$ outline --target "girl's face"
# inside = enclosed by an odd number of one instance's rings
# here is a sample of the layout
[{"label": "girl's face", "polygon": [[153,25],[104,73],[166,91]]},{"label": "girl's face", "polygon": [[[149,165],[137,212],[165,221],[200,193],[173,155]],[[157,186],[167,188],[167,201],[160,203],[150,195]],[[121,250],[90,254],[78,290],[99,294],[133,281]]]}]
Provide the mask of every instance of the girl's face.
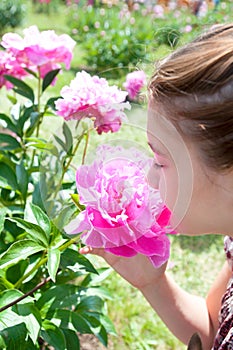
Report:
[{"label": "girl's face", "polygon": [[232,221],[230,226],[229,221],[224,203],[228,204],[228,191],[223,187],[222,183],[224,175],[214,173],[204,165],[198,152],[198,146],[191,142],[185,142],[173,125],[156,110],[149,106],[147,131],[148,135],[148,142],[154,154],[154,163],[148,175],[151,186],[159,189],[163,200],[172,213],[171,220],[171,225],[177,232],[191,235],[209,233],[218,233],[229,234],[229,226],[232,230]]}]

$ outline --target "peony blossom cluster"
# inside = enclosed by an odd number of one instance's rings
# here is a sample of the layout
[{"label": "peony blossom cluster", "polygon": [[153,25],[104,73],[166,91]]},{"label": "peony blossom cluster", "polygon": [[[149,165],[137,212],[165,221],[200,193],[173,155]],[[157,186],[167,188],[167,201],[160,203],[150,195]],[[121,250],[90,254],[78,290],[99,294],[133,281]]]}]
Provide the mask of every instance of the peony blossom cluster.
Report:
[{"label": "peony blossom cluster", "polygon": [[75,119],[79,120],[85,117],[89,117],[94,119],[94,125],[98,133],[107,132],[109,131],[114,132],[118,131],[123,120],[127,120],[124,111],[125,108],[130,108],[129,102],[124,103],[127,95],[127,92],[119,90],[117,86],[109,86],[109,85],[106,79],[89,75],[87,72],[83,71],[77,73],[75,78],[71,81],[70,86],[64,86],[61,91],[62,98],[57,100],[56,103],[57,114],[63,116],[65,120]]},{"label": "peony blossom cluster", "polygon": [[80,198],[80,203],[85,205],[86,209],[79,214],[65,229],[68,234],[76,234],[83,232],[81,236],[83,243],[92,247],[103,247],[107,251],[120,256],[131,257],[139,253],[148,256],[155,267],[161,266],[169,258],[170,246],[170,242],[166,234],[173,232],[168,226],[169,222],[170,212],[163,204],[158,191],[150,187],[146,180],[146,173],[151,165],[151,159],[147,157],[140,151],[134,148],[124,149],[121,147],[112,147],[108,145],[103,145],[98,147],[95,161],[89,165],[83,165],[78,168],[76,176],[77,188]]},{"label": "peony blossom cluster", "polygon": [[127,91],[129,95],[129,98],[133,100],[137,97],[139,93],[142,88],[146,83],[146,76],[144,72],[145,71],[139,70],[141,71],[135,71],[128,74],[127,74],[126,78],[126,82],[123,85]]},{"label": "peony blossom cluster", "polygon": [[[49,30],[40,32],[35,25],[24,30],[24,37],[22,37],[16,33],[7,33],[3,35],[1,45],[6,49],[7,53],[12,55],[19,66],[39,73],[40,77],[44,78],[49,71],[61,68],[60,63],[64,63],[67,69],[69,69],[72,56],[72,51],[75,45],[75,41],[69,36],[65,34],[58,36],[53,30]],[[12,75],[16,76],[14,72],[12,72]]]}]

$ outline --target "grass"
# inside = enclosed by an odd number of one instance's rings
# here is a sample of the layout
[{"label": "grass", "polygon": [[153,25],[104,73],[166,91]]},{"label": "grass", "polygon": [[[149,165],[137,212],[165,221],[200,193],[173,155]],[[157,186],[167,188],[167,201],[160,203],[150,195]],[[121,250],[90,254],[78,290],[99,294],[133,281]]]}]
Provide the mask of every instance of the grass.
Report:
[{"label": "grass", "polygon": [[[169,331],[139,292],[128,284],[114,272],[102,283],[112,292],[113,299],[107,303],[109,314],[115,325],[118,335],[117,337],[111,337],[109,350],[181,350],[186,349]],[[223,240],[221,236],[190,237],[182,236],[171,236],[172,246],[169,271],[181,286],[190,292],[204,296],[217,274],[224,260],[223,245]],[[93,133],[89,147],[89,158],[99,143],[116,143],[128,146],[136,144],[148,152],[146,144],[146,109],[135,104],[128,116],[129,121],[125,123],[119,132],[115,134],[98,135]],[[60,5],[48,14],[33,11],[32,2],[27,0],[28,13],[23,24],[25,28],[36,23],[41,30],[52,29],[61,34],[68,32],[65,6]],[[49,89],[49,95],[57,96],[61,88],[73,78],[74,72],[82,63],[83,51],[78,44],[75,49],[72,65],[72,70],[59,76],[56,86]],[[61,118],[54,123],[54,118],[47,118],[43,131],[43,136],[47,138],[60,127]],[[157,58],[164,56],[170,50],[164,45],[153,55]],[[104,262],[96,257],[91,257],[96,266],[105,266]],[[144,67],[149,75],[153,66],[149,64]],[[6,98],[6,94],[2,90],[1,95],[2,100]],[[22,32],[22,28],[17,28],[18,33]]]}]

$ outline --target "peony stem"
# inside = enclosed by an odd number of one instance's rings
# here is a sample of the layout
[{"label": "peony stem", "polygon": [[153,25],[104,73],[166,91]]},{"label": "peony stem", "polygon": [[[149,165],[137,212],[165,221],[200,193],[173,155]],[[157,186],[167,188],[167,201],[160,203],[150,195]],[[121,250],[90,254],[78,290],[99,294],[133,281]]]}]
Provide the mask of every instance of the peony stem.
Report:
[{"label": "peony stem", "polygon": [[89,140],[89,131],[87,131],[85,135],[85,142],[82,158],[82,164],[81,162],[82,166],[84,164],[87,151],[88,144]]}]

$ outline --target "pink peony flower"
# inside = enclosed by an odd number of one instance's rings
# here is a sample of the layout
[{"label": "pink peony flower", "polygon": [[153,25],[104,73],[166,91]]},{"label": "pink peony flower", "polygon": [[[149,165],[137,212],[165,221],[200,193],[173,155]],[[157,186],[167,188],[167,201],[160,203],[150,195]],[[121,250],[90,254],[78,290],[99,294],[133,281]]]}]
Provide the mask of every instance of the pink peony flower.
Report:
[{"label": "pink peony flower", "polygon": [[13,86],[11,83],[4,78],[4,75],[12,75],[17,78],[21,79],[28,74],[21,66],[12,54],[8,52],[0,50],[0,88],[4,86],[8,89],[12,88]]},{"label": "pink peony flower", "polygon": [[130,99],[135,99],[143,86],[146,84],[146,76],[144,72],[142,71],[136,71],[129,73],[126,78],[126,82],[123,85],[126,89],[128,92]]},{"label": "pink peony flower", "polygon": [[99,134],[110,131],[114,132],[118,131],[121,125],[122,121],[126,119],[126,116],[123,110],[130,107],[129,103],[123,103],[127,95],[127,92],[119,90],[116,86],[109,86],[107,80],[103,78],[99,78],[98,76],[91,76],[84,71],[77,73],[77,74],[74,80],[71,81],[70,86],[66,86],[62,88],[61,93],[62,98],[56,101],[57,114],[63,116],[65,120],[75,119],[79,120],[85,117],[89,117],[94,118],[94,124]]},{"label": "pink peony flower", "polygon": [[83,165],[78,168],[76,178],[77,184],[77,188],[80,198],[80,203],[86,206],[86,209],[77,216],[65,229],[68,234],[76,234],[83,232],[81,237],[84,244],[94,247],[103,247],[108,251],[116,255],[130,257],[139,253],[148,256],[155,267],[162,265],[169,258],[170,242],[166,233],[173,233],[168,227],[170,212],[163,204],[158,191],[150,187],[146,180],[146,173],[151,165],[152,160],[139,151],[133,148],[127,149],[120,147],[113,147],[106,145],[102,145],[97,149],[96,160],[90,165]]},{"label": "pink peony flower", "polygon": [[67,69],[69,69],[72,56],[72,51],[75,45],[75,41],[69,36],[65,34],[58,36],[53,30],[49,30],[40,32],[36,26],[32,26],[24,30],[24,38],[15,33],[8,33],[3,35],[1,45],[9,52],[13,54],[18,63],[25,67],[35,71],[39,69],[42,79],[52,68],[52,70],[60,68],[60,63],[64,63]]}]

